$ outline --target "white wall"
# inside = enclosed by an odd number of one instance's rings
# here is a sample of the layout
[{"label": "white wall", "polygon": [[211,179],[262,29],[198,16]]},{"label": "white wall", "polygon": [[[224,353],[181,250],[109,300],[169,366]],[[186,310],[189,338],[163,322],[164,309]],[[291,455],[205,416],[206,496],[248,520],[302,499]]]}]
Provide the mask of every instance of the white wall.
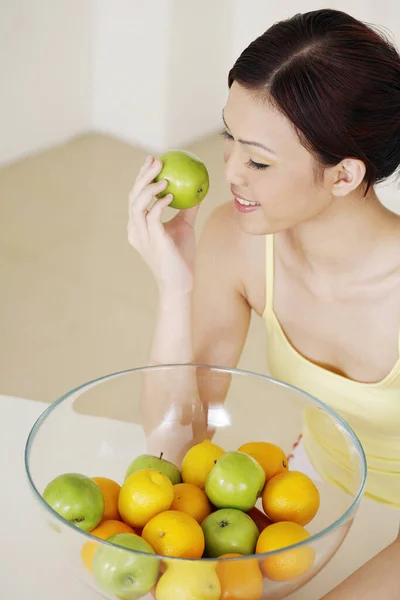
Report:
[{"label": "white wall", "polygon": [[0,103],[0,164],[60,142],[74,134],[89,128],[91,115],[92,38],[94,0],[1,0],[0,5],[0,76],[1,80]]},{"label": "white wall", "polygon": [[222,111],[228,92],[228,72],[231,65],[231,48],[233,32],[233,19],[232,0],[173,0],[172,25],[169,32],[169,72],[165,100],[167,107],[167,124],[165,145],[181,146],[209,133],[222,128]]},{"label": "white wall", "polygon": [[165,93],[170,66],[168,60],[168,47],[172,0],[111,0],[98,0],[96,4],[94,48],[93,126],[96,130],[117,136],[128,141],[157,150],[164,145],[166,112]]},{"label": "white wall", "polygon": [[229,65],[232,24],[231,0],[206,1],[201,4],[192,0],[138,0],[98,0],[95,33],[94,70],[94,115],[93,124],[96,130],[112,134],[155,151],[161,151],[171,146],[181,146],[216,129],[222,120],[220,116],[226,92],[226,72]]}]

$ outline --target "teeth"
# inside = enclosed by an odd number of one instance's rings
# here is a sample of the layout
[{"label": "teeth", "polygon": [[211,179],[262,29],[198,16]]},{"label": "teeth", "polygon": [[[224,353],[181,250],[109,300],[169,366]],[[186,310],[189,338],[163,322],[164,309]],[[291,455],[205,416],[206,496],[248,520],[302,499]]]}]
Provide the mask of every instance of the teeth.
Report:
[{"label": "teeth", "polygon": [[240,204],[244,206],[258,206],[259,204],[260,203],[248,201],[240,198],[235,197],[239,204]]}]

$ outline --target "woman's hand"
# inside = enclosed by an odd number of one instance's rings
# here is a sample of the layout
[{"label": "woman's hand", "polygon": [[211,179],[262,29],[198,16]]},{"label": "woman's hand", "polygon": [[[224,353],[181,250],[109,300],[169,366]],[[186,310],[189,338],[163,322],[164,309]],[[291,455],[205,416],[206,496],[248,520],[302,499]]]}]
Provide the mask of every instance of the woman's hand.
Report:
[{"label": "woman's hand", "polygon": [[140,170],[129,196],[129,211],[128,234],[129,243],[137,250],[143,259],[147,263],[154,275],[161,295],[169,297],[177,297],[186,295],[192,292],[195,254],[195,239],[194,226],[198,207],[180,211],[176,216],[166,223],[161,220],[164,209],[169,205],[174,197],[170,194],[160,200],[155,197],[167,187],[167,181],[163,180],[153,183],[154,178],[161,172],[162,162],[149,156]]}]

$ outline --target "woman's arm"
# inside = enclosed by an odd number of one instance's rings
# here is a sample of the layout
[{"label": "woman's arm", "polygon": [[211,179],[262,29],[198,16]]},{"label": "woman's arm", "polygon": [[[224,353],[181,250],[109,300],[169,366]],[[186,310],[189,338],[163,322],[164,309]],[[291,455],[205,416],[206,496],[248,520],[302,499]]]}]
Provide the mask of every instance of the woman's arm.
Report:
[{"label": "woman's arm", "polygon": [[[243,294],[236,257],[238,242],[234,225],[228,217],[229,207],[224,206],[217,209],[206,222],[198,249],[195,265],[194,288],[192,293],[176,296],[171,292],[160,294],[151,354],[151,364],[191,363],[233,367],[237,365],[246,339],[250,321],[250,307]],[[209,417],[210,404],[219,405],[224,401],[230,384],[230,374],[212,375],[205,369],[185,368],[175,371],[152,373],[146,378],[143,399],[143,413],[146,424],[150,451],[154,454],[162,451],[170,460],[179,461],[190,446],[214,434],[213,425]]]},{"label": "woman's arm", "polygon": [[[160,294],[151,353],[151,364],[191,363],[229,367],[235,367],[240,357],[246,338],[250,322],[251,309],[243,294],[237,256],[239,245],[237,237],[236,224],[232,222],[230,207],[225,205],[214,211],[205,225],[197,251],[193,292],[183,295],[174,295],[172,290]],[[184,367],[180,370],[151,373],[145,379],[145,385],[142,397],[142,412],[146,428],[150,453],[156,454],[162,451],[170,460],[179,462],[189,446],[213,436],[214,430],[209,418],[209,408],[211,404],[220,405],[226,397],[230,383],[229,374],[211,376],[207,370]]]},{"label": "woman's arm", "polygon": [[322,600],[399,600],[400,596],[400,536],[398,539],[361,567],[353,574],[327,595]]},{"label": "woman's arm", "polygon": [[[138,176],[130,196],[129,240],[152,270],[159,290],[158,305],[149,362],[153,365],[203,363],[236,367],[246,338],[250,320],[250,308],[242,292],[243,288],[237,266],[238,229],[229,206],[223,206],[214,211],[205,226],[197,254],[195,250],[194,224],[197,210],[180,211],[174,219],[164,224],[161,219],[167,200],[153,202],[155,194],[163,183],[153,184],[153,180],[161,168],[161,162],[147,161]],[[212,435],[208,423],[208,404],[216,395],[220,399],[224,396],[229,385],[229,378],[214,378],[201,376],[195,369],[186,366],[181,369],[150,371],[144,375],[141,401],[143,421],[148,441],[148,451],[154,454],[162,452],[172,460],[178,461],[188,446]]]},{"label": "woman's arm", "polygon": [[241,232],[232,216],[231,206],[226,204],[217,208],[206,221],[194,260],[194,275],[193,288],[185,292],[175,288],[172,280],[170,288],[164,288],[160,293],[150,356],[150,364],[192,363],[232,367],[236,366],[242,352],[250,323],[251,309],[246,299],[241,274],[238,268],[239,260]]}]

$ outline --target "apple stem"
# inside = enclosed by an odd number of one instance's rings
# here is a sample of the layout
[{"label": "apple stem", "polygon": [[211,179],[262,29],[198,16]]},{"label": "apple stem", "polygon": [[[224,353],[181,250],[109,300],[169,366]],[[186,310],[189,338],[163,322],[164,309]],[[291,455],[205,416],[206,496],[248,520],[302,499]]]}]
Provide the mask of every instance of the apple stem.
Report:
[{"label": "apple stem", "polygon": [[161,452],[160,454],[160,458],[161,460],[163,456],[163,452]]}]

